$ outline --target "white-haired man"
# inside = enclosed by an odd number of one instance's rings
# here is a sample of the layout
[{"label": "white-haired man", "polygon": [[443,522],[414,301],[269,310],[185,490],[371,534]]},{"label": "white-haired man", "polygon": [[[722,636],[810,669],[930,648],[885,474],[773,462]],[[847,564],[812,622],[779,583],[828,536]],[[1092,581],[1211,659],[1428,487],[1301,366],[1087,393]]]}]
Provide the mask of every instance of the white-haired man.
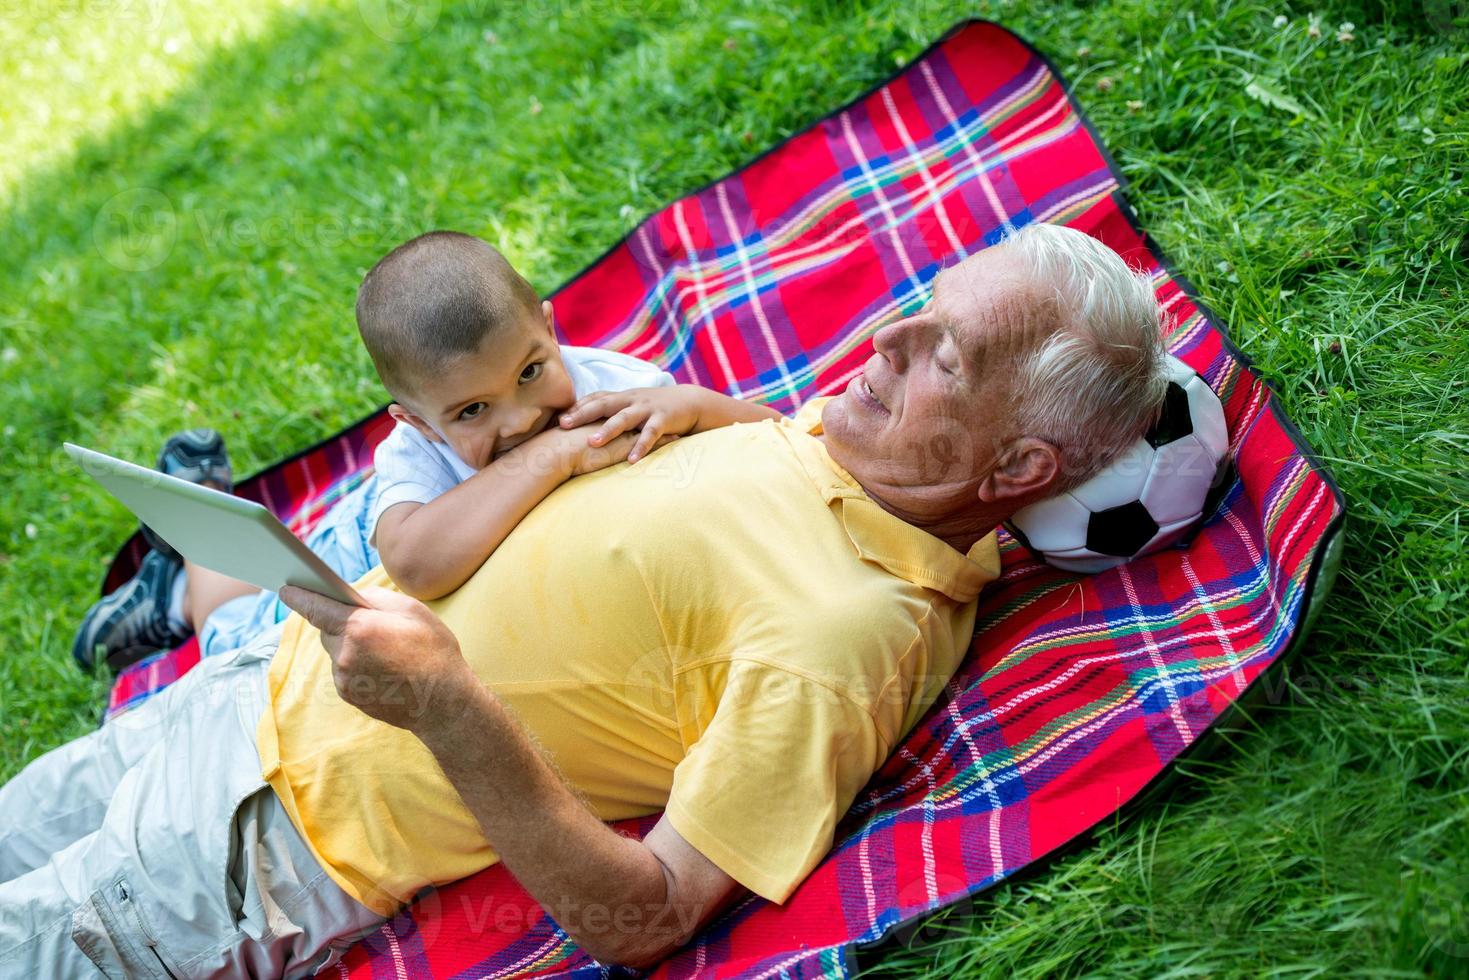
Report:
[{"label": "white-haired man", "polygon": [[[873,355],[838,397],[813,401],[793,419],[737,426],[679,440],[636,466],[619,466],[569,482],[536,509],[463,589],[429,607],[381,587],[364,592],[375,608],[354,610],[295,589],[282,596],[305,616],[238,652],[209,661],[140,710],[38,760],[0,792],[0,906],[0,975],[60,975],[304,975],[331,961],[345,942],[423,890],[502,860],[570,935],[600,961],[639,966],[657,962],[745,889],[783,902],[831,846],[834,822],[937,696],[969,647],[978,592],[999,573],[993,528],[1017,509],[1087,477],[1149,425],[1162,394],[1158,314],[1150,288],[1106,248],[1078,232],[1038,226],[942,272],[927,307],[876,332]],[[664,811],[644,841],[621,838],[601,821]]]}]

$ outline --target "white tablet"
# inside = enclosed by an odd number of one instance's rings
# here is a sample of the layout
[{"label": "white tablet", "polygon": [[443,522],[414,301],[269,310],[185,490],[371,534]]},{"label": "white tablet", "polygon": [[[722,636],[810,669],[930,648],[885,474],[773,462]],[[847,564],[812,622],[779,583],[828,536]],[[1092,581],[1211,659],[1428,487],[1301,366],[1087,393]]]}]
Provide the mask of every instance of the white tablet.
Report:
[{"label": "white tablet", "polygon": [[298,586],[347,604],[366,607],[368,603],[262,505],[68,443],[64,450],[92,476],[180,554],[199,565],[276,593],[285,585]]}]

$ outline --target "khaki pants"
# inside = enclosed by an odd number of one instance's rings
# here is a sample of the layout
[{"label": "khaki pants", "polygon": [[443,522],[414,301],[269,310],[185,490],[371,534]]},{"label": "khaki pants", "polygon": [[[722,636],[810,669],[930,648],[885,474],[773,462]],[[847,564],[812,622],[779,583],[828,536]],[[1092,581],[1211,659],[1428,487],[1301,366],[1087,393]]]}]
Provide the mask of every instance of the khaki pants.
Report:
[{"label": "khaki pants", "polygon": [[265,705],[265,674],[280,637],[276,628],[236,651],[207,659],[160,695],[97,731],[40,757],[0,790],[0,977],[259,977],[306,976],[334,963],[350,941],[383,921],[342,891],[319,866],[261,775],[254,730]]}]

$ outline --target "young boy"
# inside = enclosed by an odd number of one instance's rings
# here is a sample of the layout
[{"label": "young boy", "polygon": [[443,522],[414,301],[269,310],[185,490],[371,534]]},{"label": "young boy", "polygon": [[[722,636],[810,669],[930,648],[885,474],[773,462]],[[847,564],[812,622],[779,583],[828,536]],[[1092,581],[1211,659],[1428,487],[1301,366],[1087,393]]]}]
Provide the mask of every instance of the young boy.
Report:
[{"label": "young boy", "polygon": [[[360,335],[393,402],[388,411],[398,424],[376,451],[374,476],[338,503],[307,543],[344,577],[352,581],[380,562],[404,592],[424,600],[446,595],[467,580],[534,506],[565,480],[625,460],[633,464],[668,439],[737,422],[778,418],[776,411],[675,380],[656,366],[621,353],[559,345],[554,337],[552,309],[492,246],[470,235],[436,230],[402,244],[378,262],[363,281],[355,308]],[[72,650],[79,663],[89,668],[99,647],[115,668],[197,631],[204,656],[230,649],[288,614],[273,594],[153,551],[138,576],[89,610]]]}]

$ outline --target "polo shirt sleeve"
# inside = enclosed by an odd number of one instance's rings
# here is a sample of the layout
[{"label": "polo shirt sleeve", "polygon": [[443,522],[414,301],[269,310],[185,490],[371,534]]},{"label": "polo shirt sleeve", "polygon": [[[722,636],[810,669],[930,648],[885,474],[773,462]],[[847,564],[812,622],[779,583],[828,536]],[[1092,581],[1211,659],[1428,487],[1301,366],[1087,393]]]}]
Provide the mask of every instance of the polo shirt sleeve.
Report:
[{"label": "polo shirt sleeve", "polygon": [[675,769],[666,815],[675,830],[698,851],[746,888],[769,900],[783,903],[832,847],[834,827],[868,779],[886,758],[887,750],[869,713],[842,693],[792,672],[755,662],[737,660],[729,665],[729,675],[712,719]]}]

